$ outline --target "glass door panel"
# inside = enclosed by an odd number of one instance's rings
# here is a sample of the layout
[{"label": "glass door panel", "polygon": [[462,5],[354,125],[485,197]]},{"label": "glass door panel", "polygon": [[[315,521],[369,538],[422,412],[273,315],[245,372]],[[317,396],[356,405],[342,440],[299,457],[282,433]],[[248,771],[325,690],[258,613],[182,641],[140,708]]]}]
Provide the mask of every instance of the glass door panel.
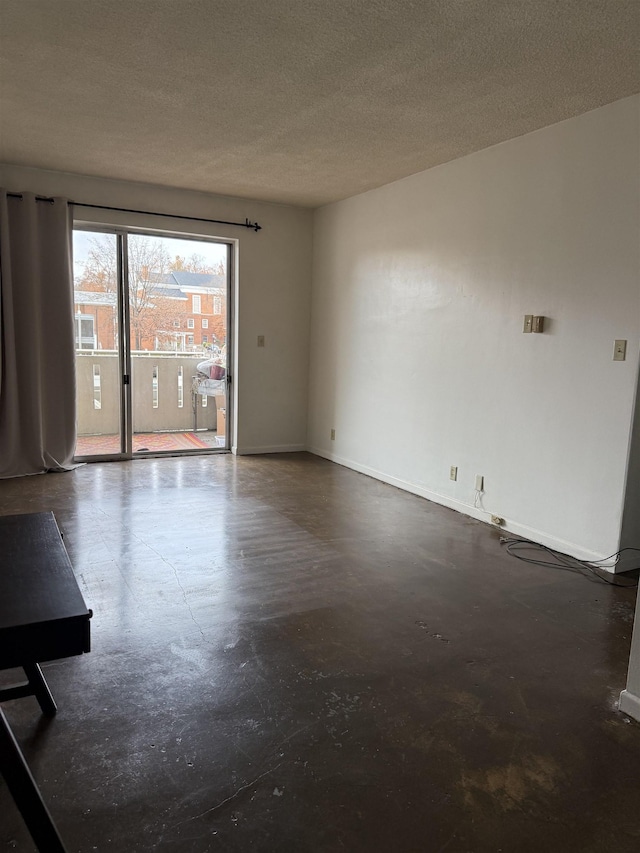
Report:
[{"label": "glass door panel", "polygon": [[118,263],[117,238],[115,234],[75,230],[73,234],[76,368],[77,433],[76,457],[109,456],[123,453],[123,440],[121,432],[121,400],[118,307]]},{"label": "glass door panel", "polygon": [[155,235],[128,233],[128,288],[131,356],[131,413],[133,454],[202,450],[227,446],[226,427],[227,392],[226,371],[227,345],[228,245],[220,243]]},{"label": "glass door panel", "polygon": [[130,457],[137,454],[174,453],[227,447],[227,354],[228,350],[229,244],[118,229],[113,232],[76,229],[74,233],[74,274],[78,433],[76,457]]}]

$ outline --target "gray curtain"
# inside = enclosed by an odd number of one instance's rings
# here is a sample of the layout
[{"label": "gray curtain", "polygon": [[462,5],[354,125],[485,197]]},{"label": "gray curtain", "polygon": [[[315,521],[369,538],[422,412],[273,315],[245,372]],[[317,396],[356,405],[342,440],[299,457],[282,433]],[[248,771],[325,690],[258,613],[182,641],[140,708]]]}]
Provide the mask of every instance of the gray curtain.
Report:
[{"label": "gray curtain", "polygon": [[71,271],[71,214],[66,200],[38,201],[33,193],[23,193],[21,197],[10,197],[5,190],[0,190],[0,478],[12,477],[71,468],[75,445],[75,350],[73,300],[73,281]]}]

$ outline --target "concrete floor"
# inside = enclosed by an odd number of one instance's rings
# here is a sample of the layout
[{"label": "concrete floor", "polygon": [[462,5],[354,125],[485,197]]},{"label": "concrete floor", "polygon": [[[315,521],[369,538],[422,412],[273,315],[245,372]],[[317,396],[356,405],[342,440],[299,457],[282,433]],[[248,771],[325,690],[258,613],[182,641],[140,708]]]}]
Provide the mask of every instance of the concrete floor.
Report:
[{"label": "concrete floor", "polygon": [[[309,454],[236,458],[224,455],[97,464],[67,473],[0,482],[0,514],[54,510],[93,619],[91,654],[44,666],[60,712],[48,722],[30,697],[3,706],[70,851],[179,851],[183,853],[214,851],[385,851],[438,853],[464,851],[638,851],[640,847],[640,726],[616,711],[616,697],[625,684],[635,591],[516,561],[501,549],[496,530]],[[32,845],[5,787],[0,785],[0,849],[32,851]]]}]

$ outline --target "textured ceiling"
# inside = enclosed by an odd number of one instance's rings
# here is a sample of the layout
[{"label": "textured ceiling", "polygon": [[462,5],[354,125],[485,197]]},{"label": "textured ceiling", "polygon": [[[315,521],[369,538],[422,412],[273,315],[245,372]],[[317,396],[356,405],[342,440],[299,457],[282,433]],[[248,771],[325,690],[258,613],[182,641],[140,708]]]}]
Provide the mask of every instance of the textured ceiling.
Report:
[{"label": "textured ceiling", "polygon": [[146,182],[314,207],[349,196],[586,111],[640,90],[640,3],[636,0],[0,0],[0,161],[69,172]]}]

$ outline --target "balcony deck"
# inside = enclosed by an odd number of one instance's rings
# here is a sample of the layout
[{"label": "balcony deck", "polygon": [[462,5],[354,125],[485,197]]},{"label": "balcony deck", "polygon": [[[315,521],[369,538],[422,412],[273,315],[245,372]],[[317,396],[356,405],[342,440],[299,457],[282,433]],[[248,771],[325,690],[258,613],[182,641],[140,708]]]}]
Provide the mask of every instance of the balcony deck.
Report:
[{"label": "balcony deck", "polygon": [[[137,433],[133,435],[133,454],[145,452],[171,452],[218,449],[222,449],[217,442],[217,433],[209,429],[196,432],[180,432],[176,431]],[[120,453],[120,434],[100,434],[98,435],[78,435],[75,457],[100,456]]]}]

